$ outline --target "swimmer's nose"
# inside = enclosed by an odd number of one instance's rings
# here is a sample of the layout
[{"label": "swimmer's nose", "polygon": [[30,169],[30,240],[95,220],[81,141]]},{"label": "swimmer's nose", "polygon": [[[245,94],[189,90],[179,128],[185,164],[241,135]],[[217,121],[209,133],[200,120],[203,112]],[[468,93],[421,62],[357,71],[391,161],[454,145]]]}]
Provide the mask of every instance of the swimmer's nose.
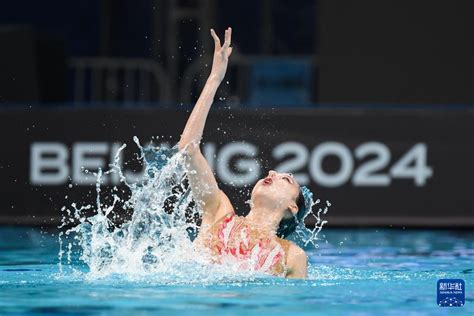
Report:
[{"label": "swimmer's nose", "polygon": [[269,176],[272,177],[273,177],[277,174],[276,171],[272,170],[269,171]]}]

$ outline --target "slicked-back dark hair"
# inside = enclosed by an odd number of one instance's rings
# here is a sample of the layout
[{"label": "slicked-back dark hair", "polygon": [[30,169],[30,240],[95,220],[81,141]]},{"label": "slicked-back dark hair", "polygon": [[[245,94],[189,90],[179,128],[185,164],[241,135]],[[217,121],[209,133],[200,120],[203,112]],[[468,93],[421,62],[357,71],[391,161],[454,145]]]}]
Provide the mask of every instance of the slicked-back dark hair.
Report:
[{"label": "slicked-back dark hair", "polygon": [[281,238],[286,238],[293,233],[298,225],[303,219],[304,215],[306,214],[306,210],[305,199],[302,191],[300,186],[299,194],[296,199],[296,203],[298,210],[296,214],[290,218],[283,218],[280,223],[277,232],[277,236]]}]

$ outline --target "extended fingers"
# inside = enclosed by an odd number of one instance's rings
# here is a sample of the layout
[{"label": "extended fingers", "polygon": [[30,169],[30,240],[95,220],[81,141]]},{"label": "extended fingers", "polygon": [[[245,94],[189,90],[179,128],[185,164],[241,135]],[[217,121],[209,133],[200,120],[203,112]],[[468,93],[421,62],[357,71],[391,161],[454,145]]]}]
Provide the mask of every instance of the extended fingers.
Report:
[{"label": "extended fingers", "polygon": [[232,30],[229,26],[228,28],[225,32],[225,38],[224,47],[227,49],[231,44],[231,40]]},{"label": "extended fingers", "polygon": [[215,45],[215,50],[220,49],[221,45],[219,37],[217,36],[213,28],[212,30],[211,28],[210,33],[211,31],[211,36],[213,37]]}]

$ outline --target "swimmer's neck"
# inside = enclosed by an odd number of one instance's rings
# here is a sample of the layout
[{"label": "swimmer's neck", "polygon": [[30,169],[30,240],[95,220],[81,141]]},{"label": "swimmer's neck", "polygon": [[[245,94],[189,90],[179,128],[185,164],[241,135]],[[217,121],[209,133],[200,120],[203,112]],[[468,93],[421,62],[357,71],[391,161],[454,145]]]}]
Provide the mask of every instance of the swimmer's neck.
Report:
[{"label": "swimmer's neck", "polygon": [[267,234],[272,236],[275,235],[281,220],[281,216],[275,212],[272,212],[265,208],[257,207],[253,207],[245,218],[246,218],[248,224],[253,227],[257,229],[262,233]]}]

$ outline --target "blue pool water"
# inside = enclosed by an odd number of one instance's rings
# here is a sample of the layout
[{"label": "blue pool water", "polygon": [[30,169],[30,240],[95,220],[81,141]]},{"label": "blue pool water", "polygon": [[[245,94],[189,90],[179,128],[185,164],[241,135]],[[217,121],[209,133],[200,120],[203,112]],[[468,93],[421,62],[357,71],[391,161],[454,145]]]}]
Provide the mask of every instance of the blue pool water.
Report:
[{"label": "blue pool water", "polygon": [[[36,228],[20,227],[0,227],[0,314],[78,314],[189,315],[203,314],[208,315],[378,315],[382,314],[397,315],[474,315],[474,232],[468,231],[384,229],[324,229],[320,236],[321,240],[319,249],[307,249],[311,265],[309,280],[288,280],[271,277],[254,279],[250,281],[219,281],[213,284],[173,284],[154,281],[153,277],[139,280],[125,279],[119,276],[109,276],[105,279],[89,280],[81,274],[58,277],[57,255],[58,251],[57,238],[52,231],[44,232]],[[436,283],[439,278],[460,278],[466,281],[466,303],[464,307],[438,307],[436,303]]]}]

